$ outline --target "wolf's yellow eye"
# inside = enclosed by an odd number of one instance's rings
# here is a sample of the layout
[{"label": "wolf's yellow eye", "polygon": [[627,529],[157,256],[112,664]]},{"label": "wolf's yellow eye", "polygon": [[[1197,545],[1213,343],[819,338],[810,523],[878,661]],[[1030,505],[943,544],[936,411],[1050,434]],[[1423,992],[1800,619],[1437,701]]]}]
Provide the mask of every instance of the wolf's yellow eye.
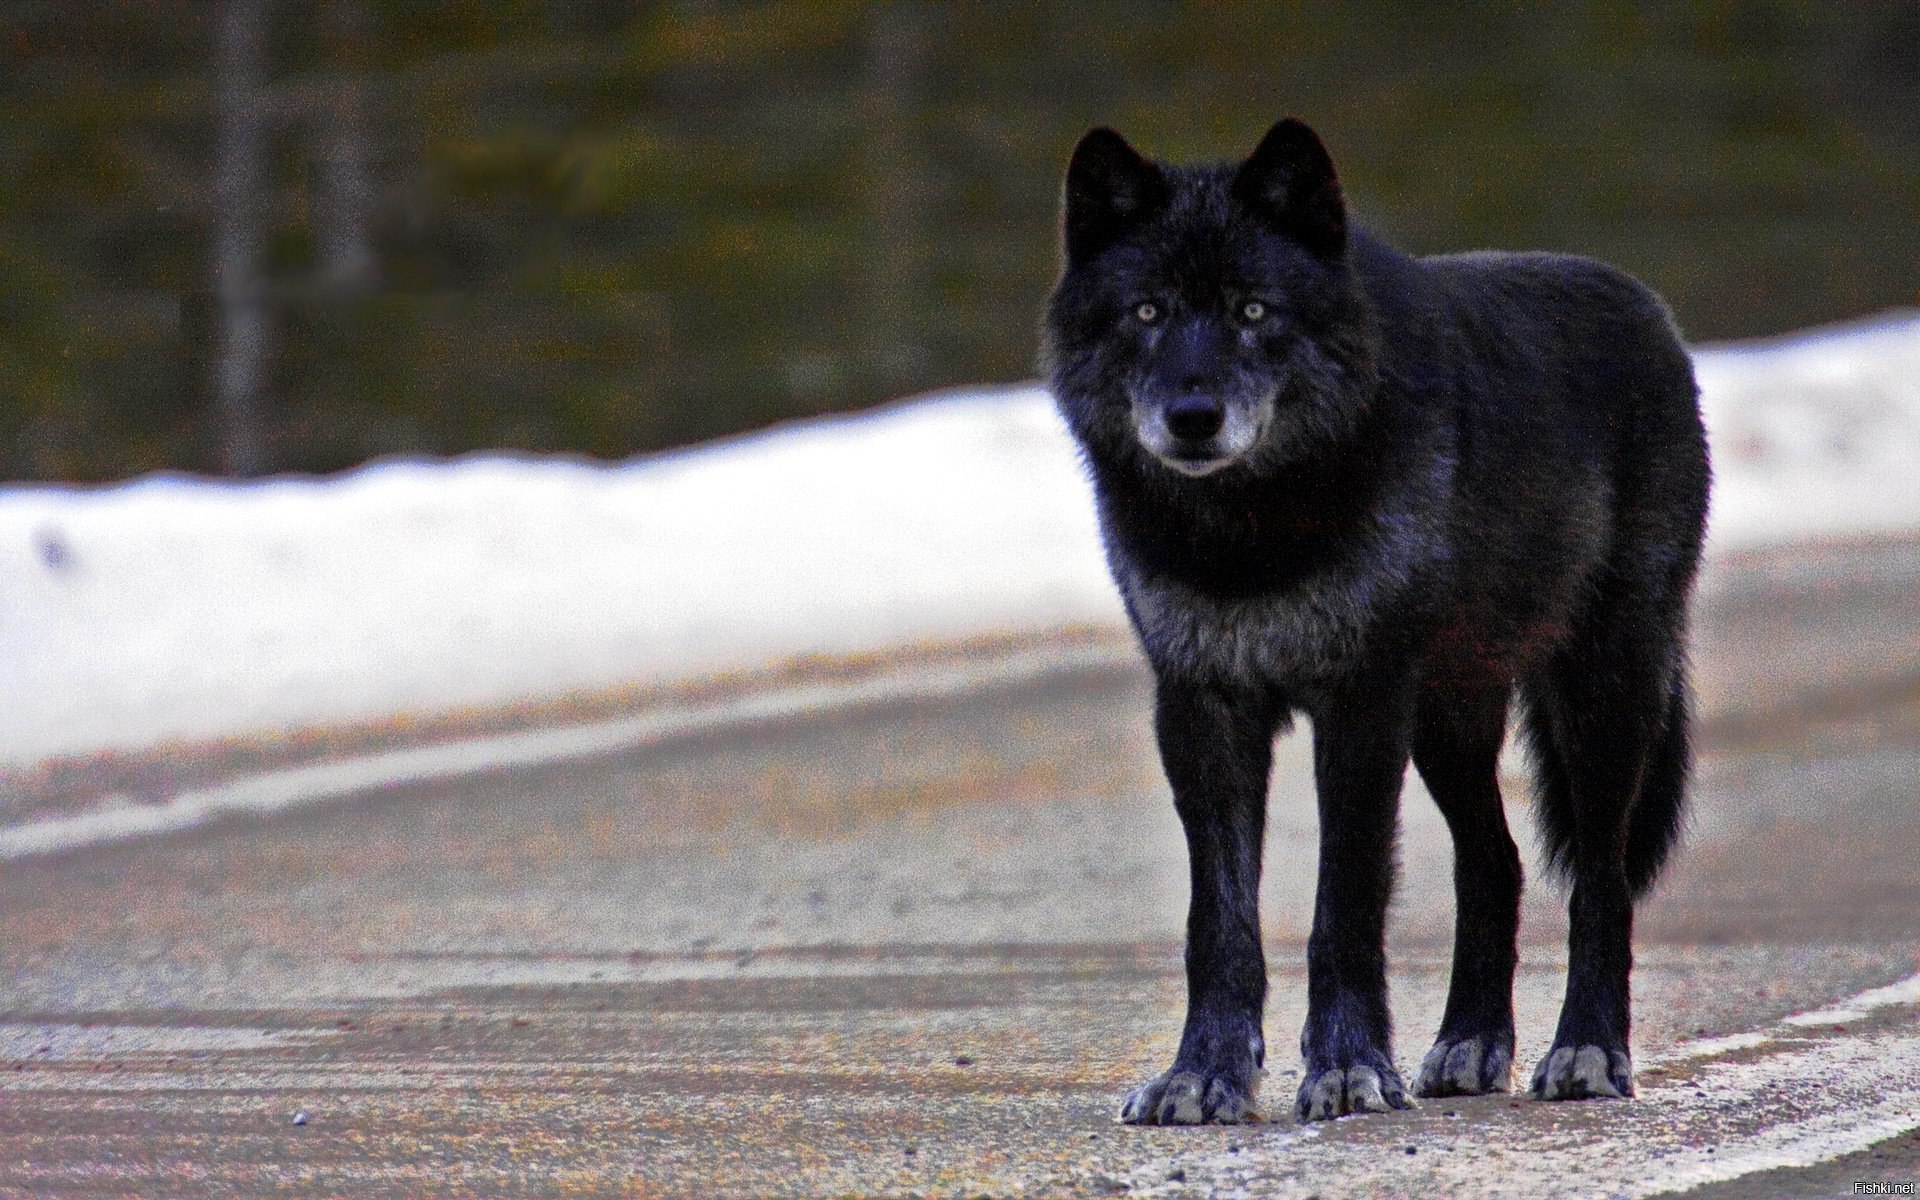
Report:
[{"label": "wolf's yellow eye", "polygon": [[1134,314],[1139,321],[1150,324],[1159,319],[1161,311],[1158,305],[1152,302],[1142,302],[1135,307]]},{"label": "wolf's yellow eye", "polygon": [[1244,303],[1241,310],[1241,318],[1249,324],[1258,322],[1264,318],[1267,311],[1265,306],[1261,301],[1251,300]]}]

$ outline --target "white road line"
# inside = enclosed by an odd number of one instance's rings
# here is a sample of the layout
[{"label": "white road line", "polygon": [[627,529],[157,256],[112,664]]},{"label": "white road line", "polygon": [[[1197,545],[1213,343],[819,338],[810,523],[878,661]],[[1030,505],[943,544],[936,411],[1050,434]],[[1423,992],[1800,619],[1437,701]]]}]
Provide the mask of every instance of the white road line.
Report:
[{"label": "white road line", "polygon": [[1689,1042],[1643,1058],[1648,1065],[1692,1061],[1765,1046],[1784,1037],[1799,1039],[1806,1037],[1800,1030],[1834,1026],[1865,1020],[1878,1009],[1902,1005],[1920,1005],[1920,972],[1908,978],[1886,986],[1865,991],[1832,1006],[1784,1017],[1775,1022],[1773,1031],[1752,1031]]},{"label": "white road line", "polygon": [[1783,1024],[1798,1026],[1815,1026],[1837,1024],[1864,1019],[1873,1011],[1879,1008],[1903,1004],[1920,1004],[1920,973],[1901,981],[1881,988],[1870,990],[1832,1007],[1784,1018]]},{"label": "white road line", "polygon": [[671,738],[737,725],[788,719],[837,708],[961,695],[987,686],[1112,665],[1132,653],[1130,648],[1096,644],[1041,647],[971,663],[920,669],[861,680],[812,683],[711,702],[668,706],[635,716],[592,723],[488,736],[271,771],[200,789],[184,791],[155,804],[114,798],[87,812],[26,822],[0,829],[0,862],[190,829],[229,814],[267,815],[320,801],[499,769],[546,765],[622,751]]}]

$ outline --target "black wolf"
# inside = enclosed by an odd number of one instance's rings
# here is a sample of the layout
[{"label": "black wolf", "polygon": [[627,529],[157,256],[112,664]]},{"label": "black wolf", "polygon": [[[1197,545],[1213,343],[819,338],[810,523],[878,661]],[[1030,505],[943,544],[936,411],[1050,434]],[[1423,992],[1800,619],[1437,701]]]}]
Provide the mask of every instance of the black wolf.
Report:
[{"label": "black wolf", "polygon": [[1507,1090],[1515,1042],[1511,999],[1522,866],[1504,818],[1496,762],[1515,698],[1532,755],[1545,859],[1571,882],[1570,972],[1557,1032],[1531,1083],[1539,1099],[1630,1096],[1629,985],[1633,904],[1655,879],[1680,828],[1690,755],[1684,620],[1703,538],[1710,470],[1691,365],[1662,301],[1616,269],[1577,256],[1489,253],[1409,258],[1350,224],[1332,162],[1317,135],[1289,118],[1242,163],[1180,167],[1145,160],[1112,130],[1094,129],[1075,148],[1064,189],[1065,266],[1045,316],[1043,362],[1090,471],[1110,566],[1156,679],[1155,733],[1191,855],[1187,1019],[1173,1065],[1129,1094],[1120,1115],[1129,1123],[1233,1122],[1249,1114],[1264,1062],[1265,968],[1256,906],[1272,740],[1300,712],[1311,718],[1321,843],[1297,1115],[1305,1121],[1410,1106],[1392,1059],[1383,945],[1402,777],[1410,759],[1441,808],[1455,841],[1456,937],[1446,1013],[1413,1088],[1425,1097]]}]

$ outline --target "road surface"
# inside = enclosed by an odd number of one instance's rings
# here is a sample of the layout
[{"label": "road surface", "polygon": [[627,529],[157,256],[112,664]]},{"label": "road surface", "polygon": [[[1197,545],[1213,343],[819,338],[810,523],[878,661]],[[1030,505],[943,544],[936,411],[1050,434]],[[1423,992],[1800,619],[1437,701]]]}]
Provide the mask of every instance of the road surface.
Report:
[{"label": "road surface", "polygon": [[[1854,1182],[1920,1182],[1920,553],[1897,541],[1715,563],[1700,602],[1696,656],[1707,718],[1690,843],[1639,921],[1635,1043],[1642,1095],[1631,1103],[1542,1104],[1506,1096],[1424,1102],[1414,1111],[1301,1128],[1289,1118],[1316,840],[1302,735],[1283,741],[1276,765],[1263,910],[1270,965],[1271,1122],[1235,1128],[1130,1129],[1113,1120],[1123,1090],[1166,1064],[1179,1031],[1185,876],[1182,842],[1149,744],[1145,674],[1124,651],[973,674],[966,688],[903,686],[830,711],[658,727],[636,743],[354,784],[355,794],[145,836],[15,852],[0,874],[0,1195],[72,1196],[1655,1195],[1699,1186],[1701,1196],[1852,1195]],[[1410,775],[1390,951],[1401,1069],[1415,1067],[1440,1016],[1451,926],[1450,850],[1433,806]],[[1522,1079],[1548,1041],[1563,981],[1565,920],[1557,890],[1537,876],[1529,886],[1517,998]],[[1517,836],[1531,838],[1523,781],[1507,787]]]}]

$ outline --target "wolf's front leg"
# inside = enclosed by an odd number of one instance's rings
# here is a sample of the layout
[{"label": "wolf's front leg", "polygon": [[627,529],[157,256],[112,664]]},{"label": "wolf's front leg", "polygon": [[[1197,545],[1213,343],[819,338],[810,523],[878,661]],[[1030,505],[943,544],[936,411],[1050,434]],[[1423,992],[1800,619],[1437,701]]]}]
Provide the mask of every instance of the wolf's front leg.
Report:
[{"label": "wolf's front leg", "polygon": [[1236,1123],[1251,1116],[1264,1065],[1263,1011],[1267,984],[1257,908],[1267,785],[1278,710],[1270,703],[1162,678],[1157,691],[1156,732],[1162,760],[1187,837],[1191,875],[1187,946],[1188,1011],[1179,1049],[1172,1067],[1133,1090],[1124,1101],[1120,1118],[1130,1124]]},{"label": "wolf's front leg", "polygon": [[1308,948],[1309,1006],[1300,1044],[1306,1068],[1295,1106],[1299,1120],[1325,1120],[1352,1113],[1412,1107],[1405,1086],[1393,1064],[1384,952],[1385,917],[1393,882],[1393,855],[1400,789],[1409,755],[1411,700],[1397,688],[1345,697],[1314,714],[1315,777],[1320,821],[1320,857],[1314,921]]}]

